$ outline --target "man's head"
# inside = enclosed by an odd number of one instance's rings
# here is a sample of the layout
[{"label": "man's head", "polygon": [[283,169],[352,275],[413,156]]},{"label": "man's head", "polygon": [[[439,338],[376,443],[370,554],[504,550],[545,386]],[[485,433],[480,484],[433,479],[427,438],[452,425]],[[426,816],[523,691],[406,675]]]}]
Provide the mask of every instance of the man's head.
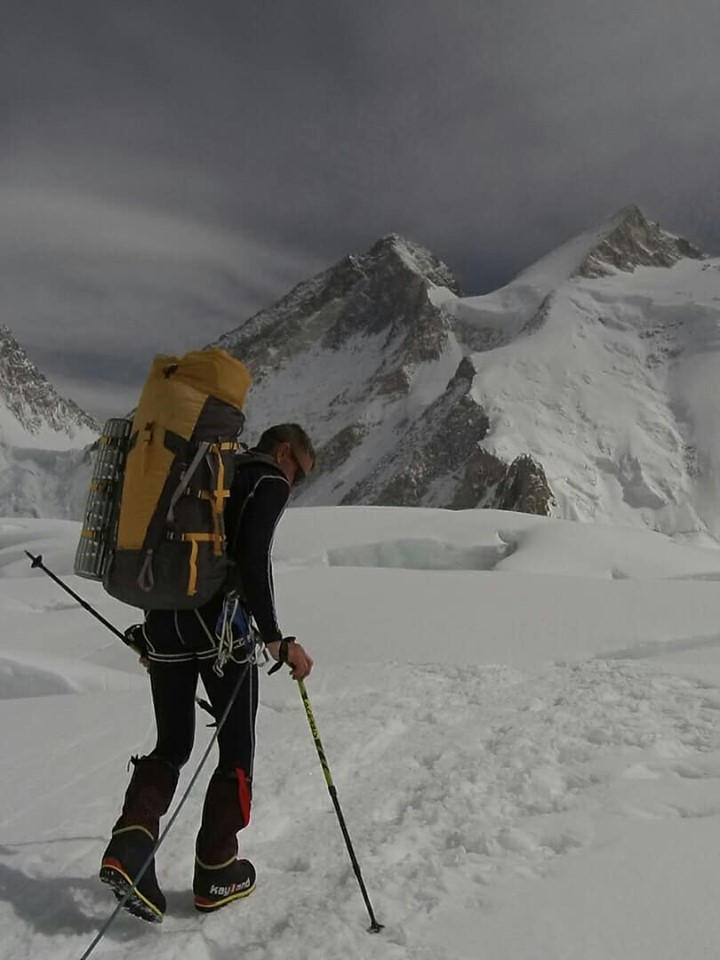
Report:
[{"label": "man's head", "polygon": [[291,486],[295,486],[311,473],[315,464],[315,452],[311,441],[304,429],[295,423],[273,425],[264,432],[255,448],[258,452],[267,454],[275,459]]}]

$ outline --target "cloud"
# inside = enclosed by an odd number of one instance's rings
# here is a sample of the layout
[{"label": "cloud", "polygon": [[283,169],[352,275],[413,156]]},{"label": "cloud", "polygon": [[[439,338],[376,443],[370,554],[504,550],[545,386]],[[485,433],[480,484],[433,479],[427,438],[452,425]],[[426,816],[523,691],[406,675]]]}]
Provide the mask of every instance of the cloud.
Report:
[{"label": "cloud", "polygon": [[38,252],[62,253],[82,258],[87,256],[112,258],[117,262],[130,258],[139,260],[194,265],[209,265],[218,269],[223,268],[253,279],[311,265],[297,254],[287,254],[278,243],[272,248],[217,225],[203,223],[136,203],[67,190],[0,187],[0,219],[4,228],[0,238],[0,253],[9,257]]},{"label": "cloud", "polygon": [[[94,378],[88,375],[88,368],[84,367],[73,376],[72,367],[64,367],[62,372],[53,371],[52,379],[53,385],[60,395],[72,400],[101,423],[111,417],[126,416],[136,405],[139,394],[139,387],[147,371],[127,371],[125,379],[119,382],[109,378]],[[134,380],[129,384],[128,372]]]},{"label": "cloud", "polygon": [[151,357],[157,352],[179,352],[199,346],[240,323],[274,297],[276,291],[292,284],[317,268],[318,262],[283,249],[280,243],[273,247],[216,226],[106,198],[54,190],[4,188],[0,190],[0,220],[4,227],[0,240],[0,316],[15,333],[38,366],[57,384],[66,383],[74,398],[98,416],[105,416],[140,385]]},{"label": "cloud", "polygon": [[201,8],[187,0],[156,0],[120,7],[75,0],[61,6],[40,0],[7,11],[0,40],[0,121],[4,148],[0,164],[0,316],[30,348],[58,347],[57,371],[77,357],[117,352],[129,358],[169,341],[190,345],[234,326],[305,276],[391,231],[405,233],[435,250],[459,272],[465,289],[474,294],[504,281],[533,259],[630,202],[640,203],[649,215],[706,246],[720,251],[720,211],[717,49],[720,45],[720,5],[711,0],[608,0],[594,4],[565,0],[393,0],[320,0],[250,5],[210,0]]}]

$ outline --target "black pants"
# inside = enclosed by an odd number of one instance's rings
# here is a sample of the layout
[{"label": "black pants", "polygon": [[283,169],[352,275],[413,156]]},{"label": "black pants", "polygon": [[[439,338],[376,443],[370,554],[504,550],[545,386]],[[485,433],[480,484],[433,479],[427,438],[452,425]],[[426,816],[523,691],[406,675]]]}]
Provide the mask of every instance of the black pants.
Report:
[{"label": "black pants", "polygon": [[195,700],[198,678],[200,676],[217,719],[223,715],[240,675],[244,673],[244,679],[218,737],[219,755],[218,770],[243,770],[249,784],[252,780],[255,746],[255,727],[258,699],[258,672],[256,666],[227,661],[221,677],[213,670],[217,649],[217,640],[214,632],[220,604],[212,603],[198,611],[152,611],[147,615],[144,632],[149,651],[151,687],[157,728],[157,742],[151,756],[165,761],[179,768],[189,760],[194,741],[196,709]]},{"label": "black pants", "polygon": [[240,680],[241,684],[218,737],[219,763],[208,783],[196,845],[196,854],[200,865],[211,867],[225,866],[237,857],[237,833],[248,825],[250,819],[258,686],[257,666],[226,660],[221,676],[214,669],[218,645],[215,629],[221,601],[195,612],[153,611],[147,615],[143,630],[149,655],[151,686],[157,729],[157,744],[147,757],[133,758],[134,771],[125,795],[122,812],[113,829],[113,835],[140,829],[155,839],[159,836],[160,820],[168,810],[177,785],[179,769],[189,760],[194,740],[196,707],[195,700],[198,678],[202,679],[216,717],[222,717]]}]

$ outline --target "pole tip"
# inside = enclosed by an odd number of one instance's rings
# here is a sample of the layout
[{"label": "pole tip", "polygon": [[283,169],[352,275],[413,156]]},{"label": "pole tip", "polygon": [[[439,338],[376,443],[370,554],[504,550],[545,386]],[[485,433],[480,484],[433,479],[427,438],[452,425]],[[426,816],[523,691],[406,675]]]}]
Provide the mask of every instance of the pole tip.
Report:
[{"label": "pole tip", "polygon": [[368,933],[379,933],[384,929],[384,925],[377,922],[377,921],[373,920],[369,928]]}]

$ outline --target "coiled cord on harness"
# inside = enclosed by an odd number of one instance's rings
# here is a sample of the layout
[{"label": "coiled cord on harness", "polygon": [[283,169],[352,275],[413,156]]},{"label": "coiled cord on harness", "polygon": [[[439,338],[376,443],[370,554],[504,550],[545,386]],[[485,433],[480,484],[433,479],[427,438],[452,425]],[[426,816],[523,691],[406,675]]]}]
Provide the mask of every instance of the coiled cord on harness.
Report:
[{"label": "coiled cord on harness", "polygon": [[[212,668],[218,676],[223,676],[226,663],[230,660],[237,662],[244,662],[251,650],[256,644],[256,635],[249,622],[247,615],[238,595],[231,591],[224,598],[222,609],[215,628],[215,635],[218,641],[216,658]],[[236,649],[241,655],[239,660],[234,656]]]}]

